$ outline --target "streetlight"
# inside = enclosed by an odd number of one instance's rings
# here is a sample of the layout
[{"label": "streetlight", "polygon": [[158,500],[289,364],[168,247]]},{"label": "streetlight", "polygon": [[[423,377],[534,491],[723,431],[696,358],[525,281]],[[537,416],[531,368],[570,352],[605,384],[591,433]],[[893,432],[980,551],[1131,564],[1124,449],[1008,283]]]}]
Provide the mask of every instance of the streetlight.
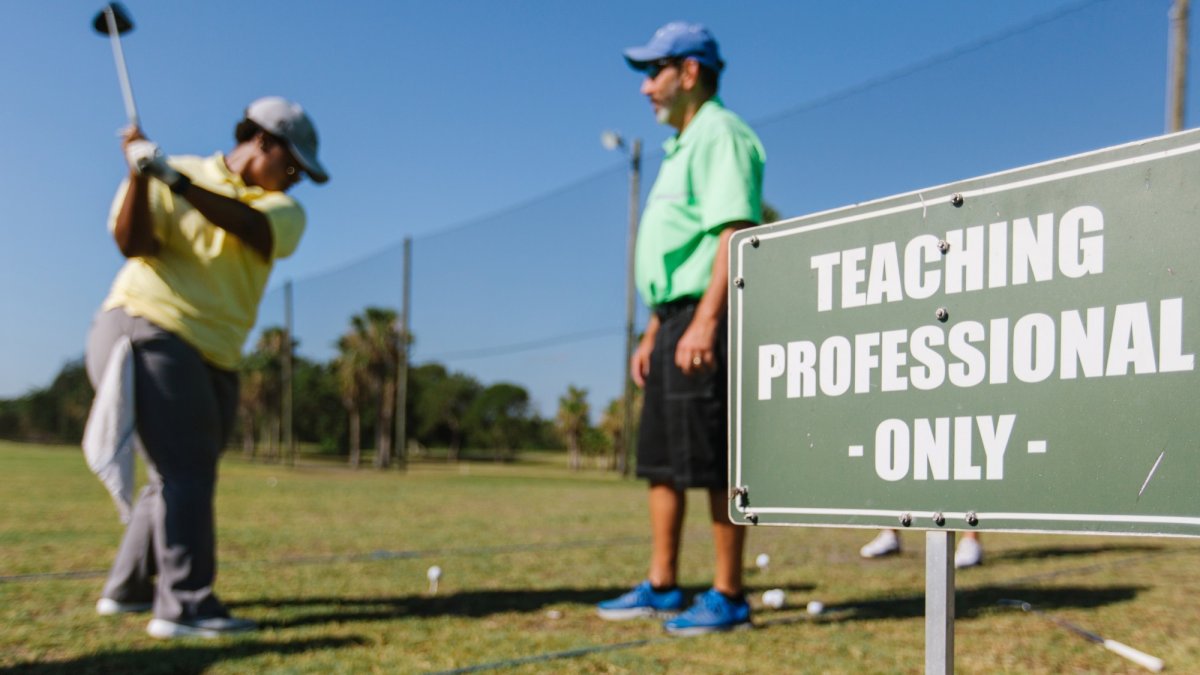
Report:
[{"label": "streetlight", "polygon": [[627,149],[624,139],[618,132],[607,130],[601,134],[601,145],[608,150],[628,150],[630,165],[629,222],[627,248],[626,309],[626,338],[624,363],[621,371],[624,377],[624,398],[622,431],[623,447],[618,459],[618,470],[627,475],[631,465],[629,454],[633,444],[631,436],[633,427],[632,411],[634,394],[633,389],[633,382],[629,372],[634,346],[635,289],[634,270],[635,246],[639,216],[641,139],[633,139]]}]

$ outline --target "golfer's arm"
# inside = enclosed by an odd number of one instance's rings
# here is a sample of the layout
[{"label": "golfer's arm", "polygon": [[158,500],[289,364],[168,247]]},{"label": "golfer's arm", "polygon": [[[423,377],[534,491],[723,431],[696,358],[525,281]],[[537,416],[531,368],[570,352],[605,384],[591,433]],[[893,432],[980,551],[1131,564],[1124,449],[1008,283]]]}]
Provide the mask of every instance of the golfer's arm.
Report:
[{"label": "golfer's arm", "polygon": [[131,174],[128,181],[124,199],[116,218],[113,237],[122,255],[128,258],[154,255],[158,252],[161,245],[154,235],[152,220],[149,207],[149,178],[135,174]]},{"label": "golfer's arm", "polygon": [[261,212],[237,200],[208,191],[190,183],[181,195],[208,220],[218,227],[232,234],[268,261],[272,259],[273,237],[267,217]]},{"label": "golfer's arm", "polygon": [[720,235],[717,252],[714,260],[710,282],[699,302],[695,314],[695,319],[709,320],[715,322],[720,320],[726,310],[728,293],[728,243],[734,232],[755,225],[748,221],[737,221],[726,224]]}]

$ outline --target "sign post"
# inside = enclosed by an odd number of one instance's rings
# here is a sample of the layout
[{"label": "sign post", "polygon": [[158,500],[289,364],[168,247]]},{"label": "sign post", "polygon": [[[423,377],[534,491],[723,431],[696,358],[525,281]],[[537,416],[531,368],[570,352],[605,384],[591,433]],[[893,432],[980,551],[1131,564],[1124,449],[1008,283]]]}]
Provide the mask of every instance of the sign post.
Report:
[{"label": "sign post", "polygon": [[[730,259],[730,382],[732,519],[744,524],[917,529],[927,531],[927,653],[953,667],[953,566],[950,546],[954,531],[1043,532],[1200,537],[1200,440],[1200,419],[1194,403],[1200,384],[1195,357],[1200,341],[1200,130],[1175,134],[745,230],[732,237]],[[931,617],[936,610],[947,627],[941,639]]]},{"label": "sign post", "polygon": [[926,598],[925,607],[926,625],[925,646],[927,675],[938,675],[954,672],[954,639],[955,597],[954,532],[926,531]]}]

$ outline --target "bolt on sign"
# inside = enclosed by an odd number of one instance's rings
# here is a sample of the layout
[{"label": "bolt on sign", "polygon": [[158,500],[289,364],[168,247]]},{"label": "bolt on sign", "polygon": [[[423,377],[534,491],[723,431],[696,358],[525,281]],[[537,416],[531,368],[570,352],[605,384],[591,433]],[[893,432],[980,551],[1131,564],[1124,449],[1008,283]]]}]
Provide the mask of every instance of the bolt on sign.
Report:
[{"label": "bolt on sign", "polygon": [[1200,376],[1195,357],[1200,348],[1200,132],[1184,132],[741,231],[730,242],[730,398],[732,518],[740,523],[962,530],[1200,536]]}]

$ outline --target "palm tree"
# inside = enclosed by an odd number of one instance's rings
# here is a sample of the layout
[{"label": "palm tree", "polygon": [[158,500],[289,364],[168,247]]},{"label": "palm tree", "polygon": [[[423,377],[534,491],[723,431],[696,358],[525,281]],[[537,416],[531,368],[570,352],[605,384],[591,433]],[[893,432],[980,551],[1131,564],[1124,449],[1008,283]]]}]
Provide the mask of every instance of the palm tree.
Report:
[{"label": "palm tree", "polygon": [[583,433],[587,427],[590,409],[586,399],[588,390],[569,385],[566,394],[559,398],[559,405],[557,417],[557,426],[568,447],[569,466],[571,470],[578,470],[582,467],[581,453]]},{"label": "palm tree", "polygon": [[[243,429],[243,451],[249,458],[254,456],[257,444],[254,435],[255,426],[260,427],[268,447],[266,455],[267,460],[278,458],[280,445],[283,383],[282,378],[283,357],[289,347],[285,328],[271,327],[263,330],[256,343],[254,351],[244,359],[241,368],[239,403]],[[290,346],[294,351],[294,340]]]},{"label": "palm tree", "polygon": [[347,334],[338,340],[339,356],[333,361],[333,368],[342,404],[346,410],[349,417],[349,466],[354,469],[359,468],[361,456],[361,410],[368,387],[365,354],[356,348],[357,341],[352,334]]},{"label": "palm tree", "polygon": [[256,453],[257,445],[255,434],[255,430],[262,412],[261,407],[262,396],[261,392],[263,376],[261,371],[256,368],[251,360],[247,359],[242,364],[239,380],[239,414],[241,422],[243,455],[248,459],[253,459]]},{"label": "palm tree", "polygon": [[375,466],[381,468],[389,466],[391,459],[391,436],[395,404],[396,374],[398,365],[400,333],[396,325],[398,316],[394,310],[369,306],[363,313],[351,317],[351,329],[338,344],[344,354],[353,353],[354,357],[347,362],[347,366],[361,372],[360,384],[364,385],[364,393],[377,401],[376,450]]},{"label": "palm tree", "polygon": [[257,388],[260,401],[260,409],[265,419],[268,449],[266,455],[268,460],[280,460],[280,446],[283,394],[283,361],[286,351],[295,347],[288,344],[287,331],[281,327],[272,327],[264,330],[260,335],[256,345],[255,355],[260,364],[261,382]]},{"label": "palm tree", "polygon": [[625,406],[623,397],[613,399],[605,410],[600,422],[599,428],[609,440],[613,455],[610,460],[609,466],[620,472],[624,472],[629,453],[634,446],[637,435],[637,429],[642,402],[642,389],[635,389],[632,405],[632,416],[633,426],[630,439],[624,438],[624,412]]}]

